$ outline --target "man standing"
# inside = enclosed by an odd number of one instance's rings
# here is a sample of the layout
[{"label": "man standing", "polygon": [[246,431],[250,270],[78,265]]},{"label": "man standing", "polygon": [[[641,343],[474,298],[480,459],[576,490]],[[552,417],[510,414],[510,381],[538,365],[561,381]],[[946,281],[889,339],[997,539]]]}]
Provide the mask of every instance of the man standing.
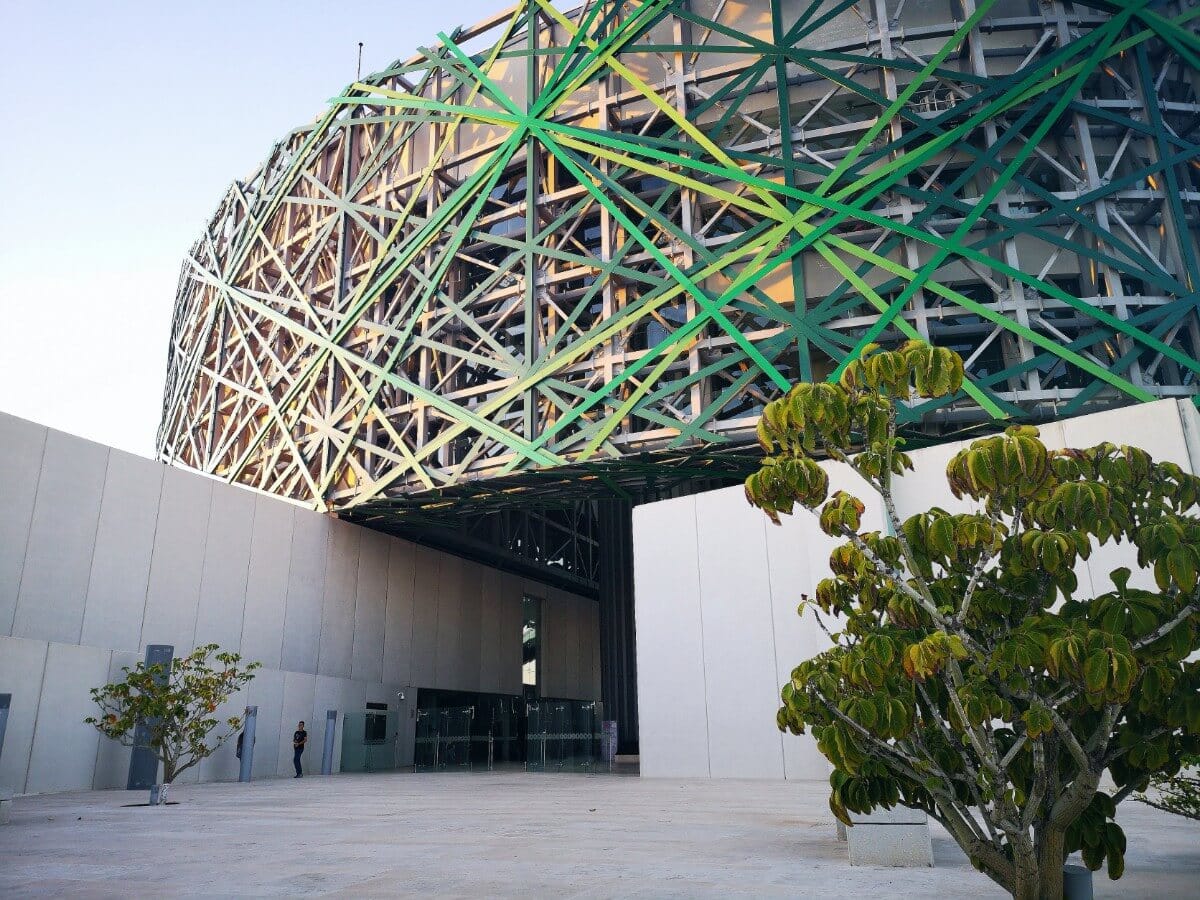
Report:
[{"label": "man standing", "polygon": [[302,773],[301,758],[307,739],[307,734],[304,721],[299,721],[297,730],[294,733],[293,738],[295,778],[302,778]]}]

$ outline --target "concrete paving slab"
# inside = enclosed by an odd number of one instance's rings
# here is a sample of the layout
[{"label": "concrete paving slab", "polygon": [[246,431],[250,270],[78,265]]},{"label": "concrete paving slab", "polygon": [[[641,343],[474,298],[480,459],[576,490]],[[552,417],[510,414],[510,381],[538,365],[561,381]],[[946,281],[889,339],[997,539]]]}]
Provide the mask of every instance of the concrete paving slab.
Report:
[{"label": "concrete paving slab", "polygon": [[[176,786],[171,808],[126,807],[145,800],[144,792],[84,792],[19,797],[10,824],[0,828],[0,897],[255,896],[277,895],[602,898],[743,896],[925,898],[1003,897],[1003,892],[974,870],[937,824],[932,822],[935,869],[851,867],[826,805],[827,786],[818,782],[647,779],[611,776],[398,773]],[[1132,803],[1122,806],[1120,818],[1130,837],[1126,877],[1115,883],[1097,876],[1096,897],[1191,897],[1200,878],[1200,825]]]}]

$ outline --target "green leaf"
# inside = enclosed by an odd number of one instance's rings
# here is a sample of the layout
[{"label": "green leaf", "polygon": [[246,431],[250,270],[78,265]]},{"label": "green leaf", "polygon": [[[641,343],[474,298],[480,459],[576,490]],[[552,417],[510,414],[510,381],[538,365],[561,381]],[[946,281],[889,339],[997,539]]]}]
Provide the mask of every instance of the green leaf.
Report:
[{"label": "green leaf", "polygon": [[1102,649],[1089,655],[1084,661],[1082,673],[1085,689],[1090,693],[1099,693],[1103,691],[1108,680],[1109,668],[1109,657],[1107,652]]},{"label": "green leaf", "polygon": [[1167,568],[1173,580],[1185,593],[1190,593],[1195,589],[1197,582],[1197,562],[1195,552],[1189,547],[1179,546],[1169,552],[1167,556]]},{"label": "green leaf", "polygon": [[1025,724],[1030,738],[1035,740],[1048,733],[1053,731],[1053,721],[1047,709],[1039,704],[1029,708],[1021,717]]}]

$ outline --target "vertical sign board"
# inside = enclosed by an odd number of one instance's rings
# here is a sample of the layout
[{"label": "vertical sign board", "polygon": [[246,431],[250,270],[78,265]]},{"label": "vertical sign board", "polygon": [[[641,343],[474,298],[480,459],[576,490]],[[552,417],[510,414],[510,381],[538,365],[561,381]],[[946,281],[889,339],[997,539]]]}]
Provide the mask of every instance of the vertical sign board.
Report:
[{"label": "vertical sign board", "polygon": [[[131,755],[127,785],[128,790],[152,788],[157,782],[159,762],[157,755],[149,746],[149,741],[152,722],[146,722],[137,724],[134,734],[134,743]],[[157,664],[163,667],[156,681],[161,684],[165,684],[169,677],[173,653],[173,645],[147,645],[145,657],[146,668]]]},{"label": "vertical sign board", "polygon": [[334,752],[334,743],[337,714],[337,710],[328,710],[325,728],[321,771],[321,775],[330,775],[332,771],[332,764]]},{"label": "vertical sign board", "polygon": [[241,753],[240,757],[239,782],[246,783],[251,781],[254,748],[256,739],[256,722],[258,706],[245,706],[241,739]]},{"label": "vertical sign board", "polygon": [[603,759],[610,767],[614,763],[618,747],[618,722],[614,720],[603,720],[602,725],[601,742]]}]

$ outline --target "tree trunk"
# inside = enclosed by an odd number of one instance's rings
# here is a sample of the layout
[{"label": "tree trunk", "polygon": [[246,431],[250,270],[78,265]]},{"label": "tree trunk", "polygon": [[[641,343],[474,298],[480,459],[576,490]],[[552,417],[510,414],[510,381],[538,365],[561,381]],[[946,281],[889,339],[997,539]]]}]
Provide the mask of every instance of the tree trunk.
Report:
[{"label": "tree trunk", "polygon": [[1042,835],[1039,850],[1039,861],[1041,890],[1040,897],[1061,900],[1063,893],[1063,868],[1065,859],[1064,846],[1065,834],[1061,829],[1047,828]]},{"label": "tree trunk", "polygon": [[[1010,845],[1013,849],[1013,861],[1014,882],[1010,889],[1017,900],[1042,900],[1037,853],[1028,841],[1012,840],[1010,835]],[[1061,900],[1061,895],[1054,900]]]},{"label": "tree trunk", "polygon": [[1042,896],[1040,889],[1037,869],[1035,865],[1030,868],[1019,866],[1015,867],[1016,881],[1011,889],[1014,900],[1041,900]]}]

